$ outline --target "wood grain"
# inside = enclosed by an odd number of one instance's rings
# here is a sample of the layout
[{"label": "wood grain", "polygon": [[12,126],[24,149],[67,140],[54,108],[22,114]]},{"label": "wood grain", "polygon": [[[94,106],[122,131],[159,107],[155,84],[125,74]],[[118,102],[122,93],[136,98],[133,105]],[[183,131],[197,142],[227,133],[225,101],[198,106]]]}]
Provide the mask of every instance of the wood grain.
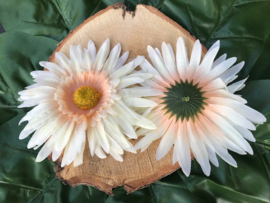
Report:
[{"label": "wood grain", "polygon": [[[125,5],[118,3],[99,12],[87,20],[73,31],[60,43],[55,51],[50,58],[49,61],[55,62],[54,53],[60,51],[69,56],[69,46],[79,44],[86,48],[89,40],[93,40],[98,49],[106,38],[110,39],[112,47],[119,43],[122,45],[122,53],[126,51],[130,51],[129,60],[133,59],[138,55],[148,55],[146,49],[147,45],[154,47],[160,48],[162,42],[170,43],[173,47],[175,52],[175,45],[178,37],[183,37],[187,47],[189,56],[196,39],[180,26],[176,23],[151,6],[138,5],[135,12],[127,11]],[[138,152],[134,154],[127,152],[123,155],[124,162],[119,162],[115,160],[110,156],[102,160],[95,156],[91,157],[87,143],[84,155],[84,164],[76,168],[71,164],[63,168],[60,167],[61,157],[57,162],[55,167],[56,171],[56,175],[60,180],[73,186],[82,184],[87,185],[91,185],[113,196],[112,189],[118,186],[124,186],[128,193],[144,187],[175,171],[180,167],[178,164],[172,165],[172,149],[164,158],[159,161],[155,161],[155,153],[160,140],[157,140],[143,153]],[[203,53],[207,49],[203,46]],[[137,140],[130,141],[135,144]]]}]

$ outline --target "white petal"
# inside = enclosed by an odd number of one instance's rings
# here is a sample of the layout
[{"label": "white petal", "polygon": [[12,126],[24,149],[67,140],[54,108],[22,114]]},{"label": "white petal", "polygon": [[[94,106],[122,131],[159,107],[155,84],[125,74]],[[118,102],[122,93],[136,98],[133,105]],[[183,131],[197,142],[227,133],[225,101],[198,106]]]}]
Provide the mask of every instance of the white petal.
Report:
[{"label": "white petal", "polygon": [[205,92],[210,91],[211,91],[219,89],[226,88],[226,86],[224,82],[219,78],[218,78],[214,80],[209,83],[203,87],[202,86],[202,91],[207,91]]},{"label": "white petal", "polygon": [[222,105],[227,106],[233,109],[240,114],[254,123],[263,124],[266,120],[265,116],[259,112],[237,101],[235,101],[231,99],[225,98],[212,97],[207,100],[207,103],[218,104]]},{"label": "white petal", "polygon": [[171,76],[169,72],[165,66],[165,65],[158,55],[157,55],[155,51],[152,47],[148,45],[147,48],[147,52],[148,50],[149,57],[151,60],[154,66],[158,72],[159,72],[161,77],[166,81],[170,81],[172,80]]},{"label": "white petal", "polygon": [[150,73],[147,73],[140,71],[141,72],[137,71],[135,72],[134,70],[132,73],[127,76],[125,76],[125,78],[129,78],[138,77],[144,79],[144,80],[154,77],[154,74]]},{"label": "white petal", "polygon": [[149,107],[154,107],[158,104],[157,103],[148,99],[133,97],[124,97],[123,100],[128,106],[135,107],[142,107],[140,108]]},{"label": "white petal", "polygon": [[177,132],[177,128],[174,123],[173,121],[169,127],[168,125],[168,129],[164,135],[165,136],[162,136],[161,140],[156,152],[156,160],[159,160],[165,156],[169,151],[173,145],[175,141]]},{"label": "white petal", "polygon": [[74,72],[75,74],[80,72],[81,70],[80,66],[81,64],[79,62],[79,57],[77,51],[77,46],[75,46],[71,45],[70,48],[70,66],[73,74]]},{"label": "white petal", "polygon": [[83,164],[83,156],[85,145],[85,143],[83,143],[82,146],[83,147],[80,153],[77,153],[77,154],[74,160],[74,167],[76,167],[82,164]]},{"label": "white petal", "polygon": [[[208,52],[209,52],[218,47],[220,47],[220,40],[218,40],[209,48]],[[207,54],[208,54],[208,53],[207,52]]]},{"label": "white petal", "polygon": [[213,64],[213,68],[214,68],[220,64],[221,63],[225,61],[227,56],[227,54],[225,54],[221,55],[218,59],[215,60]]},{"label": "white petal", "polygon": [[123,162],[123,159],[121,155],[120,155],[116,152],[115,151],[113,148],[110,152],[111,156],[113,156],[114,159],[118,161]]},{"label": "white petal", "polygon": [[215,151],[212,147],[213,146],[210,146],[206,145],[207,153],[208,153],[208,157],[212,164],[216,166],[217,168],[219,165],[218,160],[216,156]]},{"label": "white petal", "polygon": [[238,73],[243,67],[245,63],[244,61],[242,62],[241,62],[235,65],[226,71],[221,75],[219,77],[226,83]]},{"label": "white petal", "polygon": [[62,153],[62,150],[58,151],[54,150],[56,149],[54,147],[52,154],[52,160],[55,161],[59,158]]},{"label": "white petal", "polygon": [[67,121],[65,125],[63,126],[59,132],[59,137],[56,141],[55,148],[53,148],[57,151],[62,151],[63,149],[66,145],[69,140],[70,137],[74,128],[74,122]]},{"label": "white petal", "polygon": [[135,62],[131,61],[120,68],[118,69],[109,76],[111,80],[112,79],[117,79],[121,78],[129,73],[133,70],[134,70],[134,66],[133,68],[134,63]]},{"label": "white petal", "polygon": [[[57,120],[56,123],[57,127],[56,131],[51,137],[48,141],[49,146],[54,145],[55,145],[56,141],[61,137],[63,136],[63,135],[66,131],[67,130],[70,123],[70,121],[62,115],[61,115],[62,117]],[[60,150],[59,148],[58,152]]]},{"label": "white petal", "polygon": [[19,136],[20,141],[21,140],[26,138],[27,137],[37,129],[31,129],[29,130],[22,130]]},{"label": "white petal", "polygon": [[24,90],[17,93],[21,96],[34,96],[48,94],[54,94],[56,90],[56,88],[45,86],[40,86],[35,88]]},{"label": "white petal", "polygon": [[196,159],[200,165],[205,175],[209,176],[210,174],[211,169],[208,157],[208,154],[205,145],[202,140],[200,140],[198,135],[195,133],[197,133],[193,123],[189,122],[187,122],[187,131],[189,138],[190,142],[190,146],[193,153]]},{"label": "white petal", "polygon": [[99,144],[97,144],[95,150],[95,154],[101,159],[107,158],[106,157],[106,156],[104,152]]},{"label": "white petal", "polygon": [[213,97],[228,98],[235,100],[244,104],[248,103],[247,102],[247,101],[238,95],[233,94],[223,89],[218,89],[220,90],[216,90],[209,92],[205,92],[204,95],[205,97],[209,98]]},{"label": "white petal", "polygon": [[234,93],[234,92],[239,90],[243,88],[245,86],[243,86],[245,82],[247,79],[248,78],[244,79],[232,84],[227,87],[229,92]]},{"label": "white petal", "polygon": [[158,139],[162,136],[163,136],[171,122],[170,120],[168,124],[168,122],[163,122],[160,126],[159,125],[157,129],[152,131],[149,133],[148,133],[141,139],[136,143],[135,148],[136,150],[142,148],[142,147],[150,145],[154,140]]},{"label": "white petal", "polygon": [[154,77],[152,78],[151,79],[156,82],[164,86],[168,86],[168,83],[163,80],[163,78],[162,78],[157,70],[153,68],[153,66],[145,59],[140,65],[140,66],[144,72],[145,71],[146,73],[150,73],[154,74]]},{"label": "white petal", "polygon": [[176,65],[175,61],[174,54],[172,55],[169,47],[163,42],[162,45],[162,52],[164,60],[165,65],[168,70],[170,73],[171,77],[178,81],[179,81],[179,76],[177,72]]},{"label": "white petal", "polygon": [[246,152],[235,144],[225,136],[225,134],[221,131],[219,127],[213,123],[204,116],[203,115],[199,115],[199,120],[195,123],[198,125],[197,130],[203,138],[203,139],[207,141],[207,140],[211,141],[211,143],[207,142],[205,142],[213,147],[215,147],[211,144],[213,140],[216,144],[214,145],[220,145],[225,147],[239,154],[243,154],[242,155],[246,154]]},{"label": "white petal", "polygon": [[107,134],[107,136],[109,141],[110,147],[111,145],[110,149],[110,153],[113,151],[115,153],[122,155],[124,152],[121,146],[113,139]]},{"label": "white petal", "polygon": [[61,52],[56,52],[55,54],[55,58],[60,67],[64,70],[65,70],[66,74],[72,74],[71,63],[69,59]]},{"label": "white petal", "polygon": [[118,116],[114,116],[116,117],[111,117],[112,119],[115,123],[115,124],[119,124],[120,127],[122,132],[127,136],[132,139],[137,139],[137,136],[132,126],[129,122],[125,120],[122,117]]},{"label": "white petal", "polygon": [[141,148],[141,152],[145,151],[150,145],[151,144],[147,145]]},{"label": "white petal", "polygon": [[40,66],[41,66],[47,69],[51,72],[52,72],[60,78],[62,78],[60,77],[66,75],[66,74],[65,70],[61,67],[54,63],[50,62],[41,61],[40,63],[39,61]]},{"label": "white petal", "polygon": [[236,79],[237,77],[238,79],[238,75],[235,76],[230,78],[226,83],[226,85],[230,83]]},{"label": "white petal", "polygon": [[112,88],[116,88],[120,82],[120,79],[116,78],[114,79],[109,81],[109,82],[112,87]]},{"label": "white petal", "polygon": [[[175,142],[173,150],[173,165],[178,161],[177,158],[176,144]],[[176,137],[176,139],[177,139],[177,138]],[[142,150],[141,151],[142,153]]]},{"label": "white petal", "polygon": [[51,98],[47,96],[43,95],[45,96],[41,96],[33,98],[32,98],[23,102],[23,103],[18,106],[18,108],[31,107],[35,106],[42,103],[53,101],[53,98]]},{"label": "white petal", "polygon": [[186,49],[184,41],[182,37],[179,37],[177,41],[176,52],[176,60],[178,73],[180,77],[184,82],[186,78],[186,72],[188,67],[189,61],[188,63],[188,58]]},{"label": "white petal", "polygon": [[42,103],[35,107],[30,111],[20,120],[19,125],[23,122],[29,120],[33,119],[35,116],[45,114],[43,113],[48,113],[49,111],[53,109],[57,106],[55,102],[45,102],[47,103]]},{"label": "white petal", "polygon": [[251,130],[255,130],[256,128],[253,123],[252,123],[243,116],[232,109],[228,107],[220,105],[214,104],[210,104],[206,107],[209,109],[215,112],[220,115],[221,115],[237,125],[238,125]]},{"label": "white petal", "polygon": [[[165,115],[163,115],[164,113],[159,109],[155,109],[153,110],[148,114],[147,119],[151,120],[154,124],[158,127],[167,120],[169,119],[169,114]],[[137,134],[138,136],[143,135],[149,132],[150,131],[149,129],[141,128],[137,131]]]},{"label": "white petal", "polygon": [[75,137],[77,137],[73,134],[70,140],[65,149],[66,159],[64,160],[66,160],[65,164],[67,165],[71,164],[74,160],[76,156],[77,152],[76,148]]},{"label": "white petal", "polygon": [[118,43],[111,51],[109,56],[105,63],[104,68],[110,73],[116,68],[119,57],[121,50],[121,45]]},{"label": "white petal", "polygon": [[42,161],[50,155],[53,150],[53,146],[54,148],[53,144],[52,146],[48,146],[48,143],[46,143],[41,149],[38,154],[36,158],[36,162],[40,162]]},{"label": "white petal", "polygon": [[37,129],[29,141],[27,145],[27,147],[28,149],[33,148],[37,146],[35,143],[35,141],[39,135],[40,133],[40,129]]},{"label": "white petal", "polygon": [[104,124],[102,122],[98,122],[95,128],[94,129],[94,130],[96,133],[97,138],[98,142],[106,153],[109,153],[110,149],[110,147],[108,139],[104,128]]},{"label": "white petal", "polygon": [[41,86],[57,87],[60,84],[61,80],[60,82],[59,78],[55,77],[46,78],[42,77],[37,77],[39,78],[35,78],[34,81],[35,82],[39,84]]},{"label": "white petal", "polygon": [[103,67],[105,63],[106,58],[108,57],[110,46],[110,40],[108,39],[107,38],[101,46],[97,54],[95,59],[94,66],[95,68],[94,69],[98,71],[102,70]]},{"label": "white petal", "polygon": [[247,141],[242,137],[240,133],[236,130],[224,119],[220,116],[209,110],[205,110],[203,113],[206,117],[214,123],[219,126],[219,127],[228,138],[240,147],[246,151],[251,154],[253,154],[253,153],[252,149]]},{"label": "white petal", "polygon": [[187,74],[187,77],[188,81],[191,81],[194,75],[194,74],[198,68],[200,63],[201,59],[202,48],[199,40],[196,40],[196,41],[193,47],[190,60],[189,66]]},{"label": "white petal", "polygon": [[212,145],[213,146],[217,154],[225,161],[229,164],[235,167],[237,167],[237,163],[236,162],[233,158],[228,152],[228,151],[221,146],[217,144],[214,141]]},{"label": "white petal", "polygon": [[219,50],[219,42],[218,40],[215,44],[214,43],[210,49],[209,49],[204,57],[202,62],[201,65],[207,72],[210,70],[213,64],[215,58]]},{"label": "white petal", "polygon": [[143,56],[139,56],[141,55],[137,56],[134,60],[133,58],[133,69],[134,69],[142,63],[145,59],[145,57]]},{"label": "white petal", "polygon": [[41,146],[56,130],[58,128],[55,124],[57,117],[56,118],[51,120],[51,121],[47,123],[43,126],[37,131],[36,130],[35,136],[32,136],[32,137],[28,144],[28,148],[31,148],[37,145],[37,146]]},{"label": "white petal", "polygon": [[184,121],[183,123],[179,123],[179,125],[177,133],[177,137],[176,142],[174,148],[174,153],[180,165],[182,170],[186,176],[189,176],[191,168],[191,159],[189,143],[188,134],[187,136],[186,122]]},{"label": "white petal", "polygon": [[190,63],[189,63],[191,67],[195,67],[195,71],[197,69],[200,63],[201,58],[202,48],[199,40],[196,40],[196,41],[193,47],[190,59]]},{"label": "white petal", "polygon": [[30,73],[33,78],[44,77],[56,77],[58,76],[53,73],[54,72],[47,71],[43,71],[37,70],[39,71],[34,71],[30,72]]},{"label": "white petal", "polygon": [[95,45],[91,39],[88,43],[88,49],[91,55],[92,60],[94,61],[96,58],[96,49]]},{"label": "white petal", "polygon": [[153,89],[150,87],[136,87],[132,88],[129,88],[123,89],[119,91],[119,94],[125,97],[138,97],[155,96],[162,95],[163,93],[163,91],[157,89]]},{"label": "white petal", "polygon": [[235,129],[245,138],[252,142],[255,142],[256,140],[251,132],[245,128],[238,126],[234,126]]},{"label": "white petal", "polygon": [[217,53],[219,49],[219,47],[217,47],[213,48],[214,49],[208,51],[206,55],[204,57],[202,62],[196,72],[194,76],[194,78],[202,78],[206,75],[208,74],[212,67],[214,59],[215,58]]},{"label": "white petal", "polygon": [[211,70],[210,71],[200,82],[201,85],[203,85],[210,82],[210,81],[214,79],[220,75],[229,68],[236,62],[236,57],[232,57],[221,63],[217,66]]},{"label": "white petal", "polygon": [[121,89],[125,88],[132,85],[139,84],[145,81],[144,80],[144,79],[137,77],[130,77],[126,78],[122,78],[120,81],[119,85],[117,87],[118,90]]},{"label": "white petal", "polygon": [[123,101],[118,101],[120,102],[115,103],[115,107],[119,107],[118,108],[123,114],[123,111],[125,111],[129,113],[135,120],[135,124],[141,127],[149,129],[156,129],[156,125],[151,121],[144,117],[138,114],[127,106],[125,104]]},{"label": "white petal", "polygon": [[172,57],[174,62],[176,62],[175,57],[175,56],[172,46],[169,44],[167,44],[167,46],[169,49],[171,56]]},{"label": "white petal", "polygon": [[90,71],[92,67],[92,63],[93,63],[92,57],[89,50],[88,49],[84,49],[84,65],[85,71]]},{"label": "white petal", "polygon": [[123,65],[126,61],[129,55],[129,53],[127,50],[119,59],[116,66],[115,70],[119,69],[122,65],[123,67]]},{"label": "white petal", "polygon": [[162,62],[164,63],[164,60],[159,49],[157,48],[154,49],[156,53]]},{"label": "white petal", "polygon": [[95,133],[96,132],[92,129],[94,128],[88,127],[87,130],[87,136],[90,152],[91,156],[93,157],[95,153],[95,148],[97,140]]},{"label": "white petal", "polygon": [[[212,142],[209,140],[213,140],[213,135],[211,133],[215,134],[214,133],[216,132],[208,131],[205,127],[206,123],[201,120],[196,120],[196,130],[201,139],[204,143],[206,148],[209,160],[216,166],[220,165],[219,164],[216,156],[214,147],[212,146]],[[215,136],[219,136],[218,134]]]},{"label": "white petal", "polygon": [[77,148],[77,153],[80,153],[82,148],[82,144],[84,143],[86,135],[86,122],[84,119],[82,122],[78,123],[76,123],[76,125],[74,129],[75,142],[76,150]]},{"label": "white petal", "polygon": [[[236,167],[237,165],[234,159],[229,155],[227,151],[222,145],[226,143],[227,139],[227,138],[223,136],[224,134],[222,133],[221,135],[217,130],[214,125],[210,126],[207,119],[202,116],[199,117],[201,118],[199,118],[201,122],[196,122],[198,125],[197,129],[199,134],[201,135],[207,145],[213,149],[218,155],[228,163]],[[218,165],[219,164],[214,162],[216,162],[215,157],[214,157],[210,158],[211,155],[209,153],[209,157],[210,161],[212,158],[214,159],[213,162]],[[214,134],[215,136],[215,137],[213,136]],[[214,139],[217,138],[219,139]]]},{"label": "white petal", "polygon": [[41,116],[37,116],[33,119],[29,121],[29,123],[25,126],[24,131],[26,130],[37,129],[38,126],[42,126],[46,123],[47,123],[48,120],[53,119],[58,112],[54,111],[52,111],[48,112],[48,113],[44,115],[44,114]]},{"label": "white petal", "polygon": [[108,135],[118,143],[124,150],[129,151],[134,151],[136,152],[131,144],[121,132],[117,125],[116,125],[110,121],[108,120],[110,119],[104,119],[104,126],[106,131]]}]

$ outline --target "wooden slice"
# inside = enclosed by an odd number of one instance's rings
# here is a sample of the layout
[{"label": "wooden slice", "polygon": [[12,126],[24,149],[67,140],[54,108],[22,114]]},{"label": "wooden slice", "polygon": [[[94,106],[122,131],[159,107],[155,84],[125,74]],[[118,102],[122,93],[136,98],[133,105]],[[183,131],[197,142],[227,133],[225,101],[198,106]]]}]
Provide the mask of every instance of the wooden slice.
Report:
[{"label": "wooden slice", "polygon": [[[122,49],[122,53],[126,51],[130,51],[129,60],[133,59],[138,55],[148,56],[146,48],[148,44],[154,47],[160,48],[162,42],[170,43],[173,47],[175,52],[176,41],[178,37],[183,37],[186,44],[189,57],[195,40],[189,33],[176,23],[154,8],[150,6],[138,5],[135,12],[127,11],[125,5],[118,3],[99,12],[87,20],[68,35],[58,46],[49,60],[56,63],[54,53],[60,51],[69,56],[69,46],[80,44],[86,48],[89,40],[93,40],[98,49],[107,37],[111,40],[111,48],[120,42]],[[71,164],[63,168],[60,167],[61,157],[58,161],[55,167],[56,171],[56,175],[60,180],[73,186],[82,184],[87,185],[91,185],[111,195],[112,195],[112,189],[118,186],[124,186],[128,193],[144,187],[175,171],[180,167],[178,164],[172,165],[172,150],[163,158],[159,161],[156,161],[155,154],[160,140],[156,140],[145,152],[134,154],[125,151],[123,156],[124,162],[115,161],[109,154],[108,158],[102,160],[95,156],[91,157],[87,143],[84,154],[83,165],[76,167]],[[132,143],[134,144],[138,141],[133,139]],[[207,50],[203,48],[204,54]]]}]

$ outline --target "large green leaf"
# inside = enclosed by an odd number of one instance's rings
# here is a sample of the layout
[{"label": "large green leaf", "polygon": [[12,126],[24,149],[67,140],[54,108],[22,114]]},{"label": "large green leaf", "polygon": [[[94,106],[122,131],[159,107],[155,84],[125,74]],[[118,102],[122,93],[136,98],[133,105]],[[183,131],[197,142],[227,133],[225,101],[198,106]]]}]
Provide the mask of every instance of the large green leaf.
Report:
[{"label": "large green leaf", "polygon": [[203,1],[177,0],[170,0],[163,3],[161,11],[177,22],[186,29],[193,35],[200,39],[204,45],[208,48],[217,40],[221,40],[221,49],[219,54],[228,53],[228,57],[236,56],[239,62],[244,60],[246,63],[245,68],[241,73],[239,78],[243,78],[249,76],[249,80],[262,79],[270,79],[270,60],[267,60],[270,54],[270,25],[268,19],[270,19],[270,11],[269,13],[270,4],[270,0],[224,0],[220,1],[212,0]]},{"label": "large green leaf", "polygon": [[69,0],[27,0],[21,1],[9,0],[0,2],[0,21],[3,25],[7,33],[0,35],[0,189],[0,202],[111,202],[173,202],[270,202],[270,156],[269,152],[270,136],[270,91],[270,60],[267,60],[270,55],[270,25],[268,21],[270,14],[270,1],[264,0],[224,0],[220,1],[210,0],[191,1],[187,0],[142,0],[138,1],[122,0],[128,7],[135,8],[136,4],[141,3],[152,5],[158,8],[166,15],[170,17],[202,41],[207,48],[217,40],[221,40],[221,55],[224,51],[230,56],[237,56],[238,61],[246,60],[246,64],[240,75],[239,79],[250,75],[246,88],[241,91],[242,96],[247,99],[250,106],[264,113],[268,119],[267,123],[257,126],[257,130],[254,134],[258,142],[252,145],[254,152],[254,156],[248,155],[243,156],[232,153],[238,164],[238,168],[233,168],[221,160],[218,168],[213,166],[210,178],[204,175],[196,161],[192,161],[192,174],[187,178],[180,170],[146,188],[127,195],[123,187],[115,188],[113,198],[92,187],[80,186],[73,188],[63,184],[56,178],[52,162],[46,160],[40,163],[35,162],[37,151],[27,149],[27,143],[29,138],[21,141],[17,138],[25,124],[18,126],[18,122],[25,114],[27,110],[18,110],[17,92],[32,83],[30,71],[41,68],[37,63],[42,60],[47,60],[59,42],[72,30],[90,16],[109,5],[114,4],[117,0],[79,0],[73,1]]},{"label": "large green leaf", "polygon": [[149,4],[156,7],[160,7],[163,1],[159,0],[150,1],[146,0],[135,1],[125,0],[120,1],[116,0],[93,0],[89,1],[83,0],[37,0],[26,0],[22,1],[14,0],[9,0],[0,2],[0,21],[3,25],[6,31],[21,31],[29,34],[47,36],[60,41],[72,30],[76,28],[80,24],[87,18],[91,16],[100,10],[105,8],[108,6],[121,1],[131,8],[135,8],[136,4],[140,3],[145,4]]}]

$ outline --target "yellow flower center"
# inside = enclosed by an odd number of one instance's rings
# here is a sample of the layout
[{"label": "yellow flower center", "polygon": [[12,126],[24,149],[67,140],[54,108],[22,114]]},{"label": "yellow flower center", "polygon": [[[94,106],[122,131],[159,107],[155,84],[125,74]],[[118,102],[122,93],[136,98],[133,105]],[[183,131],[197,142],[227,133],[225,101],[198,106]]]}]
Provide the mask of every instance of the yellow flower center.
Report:
[{"label": "yellow flower center", "polygon": [[82,86],[78,88],[77,88],[73,94],[73,101],[75,105],[79,108],[83,110],[89,110],[96,106],[98,103],[102,95],[102,94],[98,92],[95,88],[88,86]]}]

